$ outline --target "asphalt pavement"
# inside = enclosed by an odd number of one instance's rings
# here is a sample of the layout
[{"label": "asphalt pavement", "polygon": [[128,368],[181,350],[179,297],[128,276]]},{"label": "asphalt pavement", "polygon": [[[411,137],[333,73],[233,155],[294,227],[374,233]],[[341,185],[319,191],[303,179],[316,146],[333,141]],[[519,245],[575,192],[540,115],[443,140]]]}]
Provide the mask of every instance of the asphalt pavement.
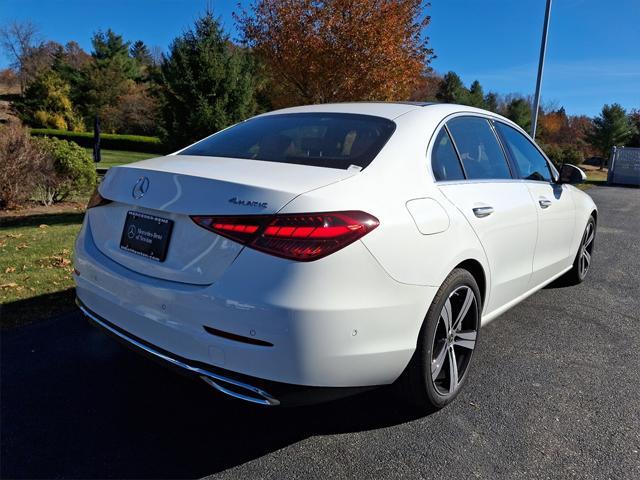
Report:
[{"label": "asphalt pavement", "polygon": [[498,478],[521,479],[554,478],[640,478],[640,189],[595,187],[588,190],[601,210],[593,266],[585,283],[574,287],[551,285],[484,327],[469,382],[456,401],[439,412],[424,417],[398,403],[387,389],[323,405],[290,409],[269,409],[254,407],[223,398],[204,384],[178,375],[128,350],[89,325],[76,313],[1,333],[0,395],[1,405],[0,445],[0,474],[2,478],[238,478]]}]

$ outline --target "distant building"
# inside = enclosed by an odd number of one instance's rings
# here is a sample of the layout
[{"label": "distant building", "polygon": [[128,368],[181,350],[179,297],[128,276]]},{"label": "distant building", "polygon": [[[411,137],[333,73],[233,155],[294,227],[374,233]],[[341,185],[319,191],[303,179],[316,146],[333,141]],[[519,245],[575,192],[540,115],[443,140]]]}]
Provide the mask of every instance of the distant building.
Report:
[{"label": "distant building", "polygon": [[607,184],[620,184],[640,186],[640,148],[617,147],[613,147],[609,163],[609,168],[607,180]]}]

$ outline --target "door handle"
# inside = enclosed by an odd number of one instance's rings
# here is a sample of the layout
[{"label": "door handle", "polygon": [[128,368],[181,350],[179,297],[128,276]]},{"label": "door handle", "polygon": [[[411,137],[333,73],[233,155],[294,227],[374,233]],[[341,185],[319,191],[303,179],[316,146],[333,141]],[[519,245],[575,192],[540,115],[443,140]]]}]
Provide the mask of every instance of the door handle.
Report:
[{"label": "door handle", "polygon": [[545,209],[551,206],[552,202],[548,199],[544,197],[540,197],[539,200],[539,204],[542,209]]},{"label": "door handle", "polygon": [[494,209],[490,206],[482,206],[478,207],[475,207],[472,209],[475,216],[479,218],[487,217],[488,216],[493,213]]}]

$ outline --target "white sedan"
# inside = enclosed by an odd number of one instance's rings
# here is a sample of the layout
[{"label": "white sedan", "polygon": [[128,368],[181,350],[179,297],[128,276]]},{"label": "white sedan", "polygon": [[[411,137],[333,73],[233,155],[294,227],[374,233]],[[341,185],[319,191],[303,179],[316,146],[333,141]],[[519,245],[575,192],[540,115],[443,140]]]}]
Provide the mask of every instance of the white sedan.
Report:
[{"label": "white sedan", "polygon": [[111,168],[91,200],[74,250],[78,305],[91,321],[130,346],[189,372],[227,395],[263,405],[292,404],[327,400],[370,388],[395,383],[408,401],[426,408],[440,408],[456,397],[468,376],[481,327],[561,275],[574,284],[583,280],[591,264],[598,210],[589,196],[569,184],[584,181],[584,173],[568,164],[559,173],[521,128],[499,115],[462,105],[399,103],[328,104],[291,108],[260,115],[224,130],[171,155]]}]

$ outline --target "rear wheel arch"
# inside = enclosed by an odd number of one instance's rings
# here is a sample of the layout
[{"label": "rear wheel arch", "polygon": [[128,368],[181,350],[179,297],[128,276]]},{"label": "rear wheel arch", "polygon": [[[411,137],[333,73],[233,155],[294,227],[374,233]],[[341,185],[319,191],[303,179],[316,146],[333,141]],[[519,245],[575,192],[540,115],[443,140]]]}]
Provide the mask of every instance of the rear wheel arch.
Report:
[{"label": "rear wheel arch", "polygon": [[[416,348],[410,361],[396,383],[396,391],[405,401],[429,412],[443,407],[456,397],[467,378],[472,355],[478,340],[482,309],[480,304],[482,295],[476,278],[482,278],[482,268],[476,260],[465,260],[452,270],[440,286],[423,321],[417,340]],[[448,383],[444,392],[437,385],[442,382]],[[466,290],[466,295],[454,297],[456,293]],[[470,271],[474,269],[475,275]]]},{"label": "rear wheel arch", "polygon": [[453,267],[467,270],[474,278],[479,288],[481,297],[481,310],[483,309],[487,295],[487,284],[486,275],[483,267],[480,262],[474,259],[468,259]]}]

